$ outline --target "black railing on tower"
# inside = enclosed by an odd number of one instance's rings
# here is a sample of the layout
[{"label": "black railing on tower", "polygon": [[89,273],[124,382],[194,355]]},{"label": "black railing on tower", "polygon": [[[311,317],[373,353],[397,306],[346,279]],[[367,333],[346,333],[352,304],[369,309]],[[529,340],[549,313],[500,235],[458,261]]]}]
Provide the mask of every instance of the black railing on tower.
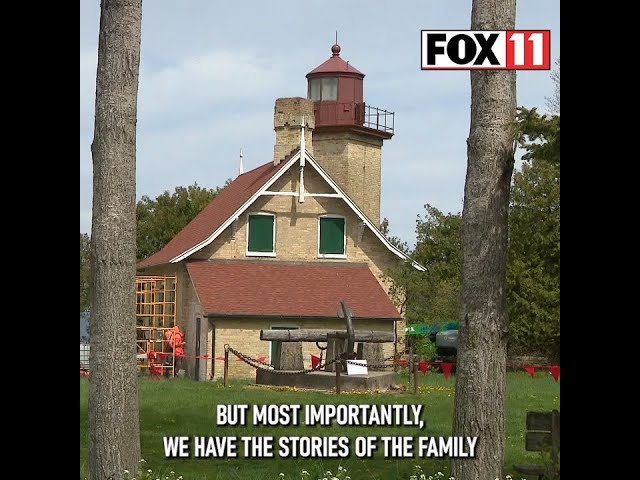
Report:
[{"label": "black railing on tower", "polygon": [[369,105],[365,103],[364,106],[364,118],[363,125],[366,127],[379,130],[393,134],[394,132],[394,112],[392,112]]}]

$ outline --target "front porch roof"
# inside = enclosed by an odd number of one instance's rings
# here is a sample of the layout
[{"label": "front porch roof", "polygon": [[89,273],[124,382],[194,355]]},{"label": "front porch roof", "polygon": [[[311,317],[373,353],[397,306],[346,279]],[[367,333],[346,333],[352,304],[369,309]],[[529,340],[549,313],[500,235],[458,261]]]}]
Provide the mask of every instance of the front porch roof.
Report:
[{"label": "front porch roof", "polygon": [[206,316],[263,317],[301,317],[336,318],[341,299],[346,301],[352,311],[354,319],[377,319],[400,320],[401,316],[387,294],[366,264],[352,263],[300,263],[273,261],[204,261],[185,263],[203,310]]}]

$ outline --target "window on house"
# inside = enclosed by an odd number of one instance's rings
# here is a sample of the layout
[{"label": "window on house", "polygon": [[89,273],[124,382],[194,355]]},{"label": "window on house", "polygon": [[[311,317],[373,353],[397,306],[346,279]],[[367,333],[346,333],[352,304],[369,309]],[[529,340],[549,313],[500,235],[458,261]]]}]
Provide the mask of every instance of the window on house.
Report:
[{"label": "window on house", "polygon": [[345,235],[345,218],[338,216],[324,216],[319,218],[319,255],[331,257],[334,256],[344,256],[346,252],[345,249],[346,240]]},{"label": "window on house", "polygon": [[337,101],[338,79],[336,78],[317,78],[309,81],[308,98],[314,101]]},{"label": "window on house", "polygon": [[272,214],[249,214],[248,219],[247,250],[247,255],[260,256],[275,256],[275,216]]}]

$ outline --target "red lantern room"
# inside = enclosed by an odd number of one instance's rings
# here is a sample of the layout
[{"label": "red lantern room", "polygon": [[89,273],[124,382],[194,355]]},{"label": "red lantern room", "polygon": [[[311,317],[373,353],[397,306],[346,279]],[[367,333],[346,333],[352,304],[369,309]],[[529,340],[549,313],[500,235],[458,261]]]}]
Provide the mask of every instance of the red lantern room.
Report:
[{"label": "red lantern room", "polygon": [[353,126],[363,127],[367,130],[374,130],[376,134],[386,139],[391,138],[394,132],[394,113],[365,104],[363,97],[363,80],[365,75],[340,57],[341,47],[336,43],[331,48],[332,56],[327,60],[307,74],[308,84],[308,99],[314,101],[315,125],[316,129],[324,127]]}]

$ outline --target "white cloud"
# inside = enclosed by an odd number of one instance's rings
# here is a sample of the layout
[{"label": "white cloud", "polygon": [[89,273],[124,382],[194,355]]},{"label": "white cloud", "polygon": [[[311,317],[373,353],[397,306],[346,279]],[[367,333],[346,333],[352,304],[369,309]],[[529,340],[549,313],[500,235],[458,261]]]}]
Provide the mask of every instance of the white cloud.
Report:
[{"label": "white cloud", "polygon": [[[226,50],[215,50],[191,56],[158,70],[141,67],[139,110],[141,121],[150,121],[157,116],[169,117],[187,115],[195,111],[207,110],[216,103],[231,103],[241,100],[246,102],[248,98],[260,97],[283,83],[284,73],[280,68],[267,65],[254,53],[249,51],[233,52]],[[208,112],[210,118],[215,118],[216,110],[211,108]]]},{"label": "white cloud", "polygon": [[[137,168],[138,196],[157,194],[194,181],[207,186],[221,185],[229,177],[235,176],[239,147],[244,149],[246,170],[270,160],[273,150],[273,104],[276,97],[306,95],[306,73],[328,58],[334,32],[338,28],[343,58],[366,74],[364,88],[365,102],[396,112],[396,136],[383,147],[382,213],[389,218],[393,233],[413,242],[416,217],[427,202],[444,211],[461,211],[466,163],[466,139],[469,127],[470,84],[468,72],[424,72],[419,70],[420,29],[468,28],[471,10],[469,2],[428,2],[413,0],[396,9],[381,1],[353,2],[326,0],[321,9],[314,3],[281,0],[276,10],[269,2],[254,2],[248,9],[231,2],[190,1],[188,7],[172,0],[156,0],[144,4],[139,100]],[[93,127],[99,1],[81,0],[80,100],[81,126],[81,231],[89,230],[92,192],[90,145]],[[552,29],[552,59],[559,55],[560,36],[558,0],[518,2],[517,28]],[[548,72],[518,72],[518,105],[545,107],[545,98],[554,92]]]},{"label": "white cloud", "polygon": [[174,186],[190,184],[196,181],[201,185],[211,187],[222,186],[227,178],[234,177],[237,173],[239,149],[243,146],[245,157],[245,168],[249,169],[267,162],[271,159],[271,146],[273,139],[271,111],[259,111],[240,114],[227,114],[225,123],[221,123],[213,118],[206,122],[194,122],[165,130],[161,129],[141,130],[139,138],[137,160],[138,197],[144,194],[154,196],[165,190],[173,190]]}]

